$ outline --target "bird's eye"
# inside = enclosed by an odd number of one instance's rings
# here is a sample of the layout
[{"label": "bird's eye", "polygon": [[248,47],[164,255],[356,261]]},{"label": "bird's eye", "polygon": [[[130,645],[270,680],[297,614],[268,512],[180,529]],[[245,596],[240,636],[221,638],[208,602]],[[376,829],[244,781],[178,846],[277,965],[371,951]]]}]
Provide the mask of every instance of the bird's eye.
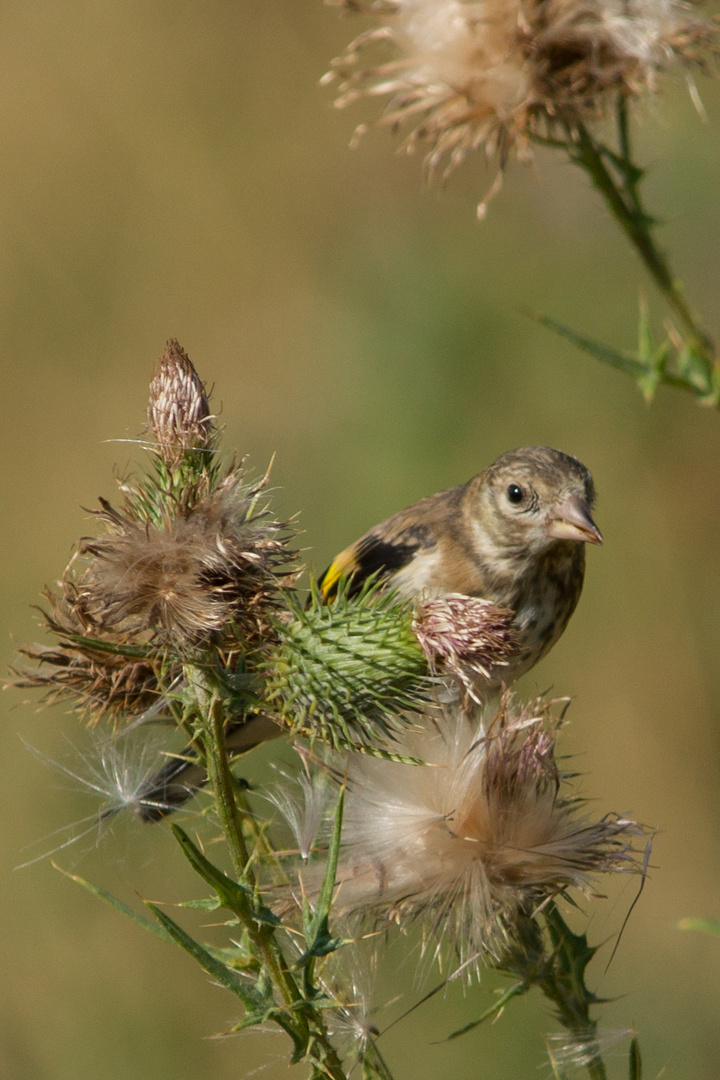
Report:
[{"label": "bird's eye", "polygon": [[522,488],[516,484],[510,484],[507,489],[507,497],[509,502],[515,505],[520,504],[524,498],[524,493]]}]

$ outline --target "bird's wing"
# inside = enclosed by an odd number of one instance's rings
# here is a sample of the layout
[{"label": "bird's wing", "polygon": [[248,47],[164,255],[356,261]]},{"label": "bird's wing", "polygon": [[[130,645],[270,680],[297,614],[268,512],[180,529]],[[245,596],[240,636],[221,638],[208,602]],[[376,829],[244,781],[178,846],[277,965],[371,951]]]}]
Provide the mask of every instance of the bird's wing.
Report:
[{"label": "bird's wing", "polygon": [[403,524],[401,520],[390,519],[389,521],[369,532],[337,556],[318,582],[323,600],[327,602],[335,596],[341,578],[349,578],[347,595],[351,597],[357,594],[371,575],[379,579],[388,578],[410,563],[417,554],[435,546],[430,530],[424,523],[414,522]]},{"label": "bird's wing", "polygon": [[[180,754],[170,756],[166,762],[143,786],[138,793],[138,816],[145,822],[159,821],[181,806],[197,792],[207,781],[206,771],[198,760],[196,748],[189,744]],[[278,737],[283,734],[283,729],[270,718],[262,714],[252,714],[237,721],[231,721],[226,731],[226,749],[233,758],[248,752],[261,743]]]}]

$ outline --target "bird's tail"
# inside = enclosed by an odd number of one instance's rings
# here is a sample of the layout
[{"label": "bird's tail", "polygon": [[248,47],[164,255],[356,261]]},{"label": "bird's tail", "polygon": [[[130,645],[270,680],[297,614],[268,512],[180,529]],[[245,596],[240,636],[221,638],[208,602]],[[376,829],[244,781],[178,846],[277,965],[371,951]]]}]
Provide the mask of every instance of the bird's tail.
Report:
[{"label": "bird's tail", "polygon": [[[207,782],[207,772],[198,760],[195,748],[190,744],[182,753],[170,758],[138,793],[137,815],[143,822],[155,822],[161,820],[184,804]],[[254,714],[231,725],[226,732],[226,746],[230,756],[237,757],[249,751],[261,743],[279,737],[284,731],[268,717]]]}]

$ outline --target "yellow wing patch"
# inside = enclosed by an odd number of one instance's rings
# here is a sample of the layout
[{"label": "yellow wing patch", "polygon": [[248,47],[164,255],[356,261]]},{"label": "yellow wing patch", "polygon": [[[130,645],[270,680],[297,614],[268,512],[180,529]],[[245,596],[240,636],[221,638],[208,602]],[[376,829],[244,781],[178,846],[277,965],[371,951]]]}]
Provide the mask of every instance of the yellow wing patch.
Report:
[{"label": "yellow wing patch", "polygon": [[353,545],[337,555],[318,583],[322,594],[323,601],[327,601],[335,595],[338,583],[341,578],[349,575],[360,568],[356,555],[356,545]]}]

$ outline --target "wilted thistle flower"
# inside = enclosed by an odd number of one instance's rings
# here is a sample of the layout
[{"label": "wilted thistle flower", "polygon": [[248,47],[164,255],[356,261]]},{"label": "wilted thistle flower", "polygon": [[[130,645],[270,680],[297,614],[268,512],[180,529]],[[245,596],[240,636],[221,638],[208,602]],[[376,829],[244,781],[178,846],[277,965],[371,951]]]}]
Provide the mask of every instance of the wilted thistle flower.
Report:
[{"label": "wilted thistle flower", "polygon": [[520,650],[518,639],[512,625],[514,613],[481,599],[457,594],[449,594],[443,597],[429,599],[418,606],[413,623],[413,629],[430,663],[431,670],[457,678],[469,696],[479,704],[486,699],[487,691],[498,686]]},{"label": "wilted thistle flower", "polygon": [[[464,961],[476,957],[498,960],[514,945],[514,928],[520,916],[530,916],[546,901],[572,887],[590,893],[594,873],[638,870],[631,840],[642,831],[636,823],[610,814],[597,821],[588,818],[557,768],[554,755],[556,726],[548,704],[537,702],[519,708],[506,694],[486,733],[469,722],[459,709],[450,709],[438,724],[404,734],[402,752],[429,763],[423,768],[354,755],[348,764],[348,782],[343,829],[343,854],[337,877],[339,886],[335,909],[399,922],[425,915],[437,951],[447,942]],[[312,883],[301,875],[308,891]]]},{"label": "wilted thistle flower", "polygon": [[158,363],[155,375],[151,383],[148,410],[149,425],[157,441],[158,451],[167,467],[172,467],[190,449],[206,450],[211,446],[213,431],[209,403],[204,387],[189,358],[176,339],[170,339]]},{"label": "wilted thistle flower", "polygon": [[102,509],[94,512],[107,527],[107,535],[82,541],[80,551],[88,566],[78,584],[78,601],[91,624],[103,630],[121,631],[138,640],[162,641],[177,647],[191,646],[215,633],[237,627],[241,635],[259,635],[267,628],[266,609],[277,586],[276,571],[288,563],[283,526],[257,505],[268,480],[246,483],[242,469],[233,467],[219,484],[187,512],[177,516],[166,513],[161,525],[135,520],[132,513],[121,513],[101,499]]},{"label": "wilted thistle flower", "polygon": [[138,647],[119,633],[95,637],[97,630],[83,615],[76,584],[72,581],[68,570],[61,584],[60,594],[45,589],[46,610],[40,610],[48,630],[58,639],[57,644],[50,646],[39,644],[21,647],[20,653],[33,662],[33,668],[13,669],[15,686],[26,688],[46,689],[49,701],[69,700],[94,723],[107,716],[113,723],[122,718],[136,717],[154,708],[159,702],[158,670],[148,649]]},{"label": "wilted thistle flower", "polygon": [[[384,0],[336,0],[342,8],[374,15],[381,24],[358,37],[336,61],[326,79],[339,81],[339,108],[365,96],[390,97],[381,123],[394,128],[404,124],[411,127],[404,146],[411,152],[420,143],[427,145],[426,168],[432,175],[444,161],[444,177],[471,152],[482,146],[503,165],[511,148],[523,158],[533,137],[552,134],[558,125],[571,126],[599,119],[619,97],[629,99],[656,88],[658,76],[673,64],[700,66],[718,45],[716,25],[691,14],[691,5],[680,0]],[[365,51],[375,44],[390,50],[389,60],[365,67]]]},{"label": "wilted thistle flower", "polygon": [[131,719],[157,704],[181,681],[183,661],[210,645],[226,664],[234,655],[250,653],[275,635],[272,617],[279,592],[293,566],[294,554],[288,549],[289,527],[276,520],[263,500],[269,477],[249,481],[240,462],[221,466],[211,448],[214,438],[207,396],[191,362],[176,341],[170,341],[151,385],[148,413],[156,441],[153,469],[137,482],[122,482],[123,504],[119,510],[101,498],[101,509],[92,512],[106,529],[101,535],[83,539],[60,584],[60,595],[47,591],[46,623],[59,640],[58,646],[25,648],[24,653],[39,664],[36,670],[19,674],[19,685],[45,686],[52,696],[70,696],[95,719],[106,713]]}]

